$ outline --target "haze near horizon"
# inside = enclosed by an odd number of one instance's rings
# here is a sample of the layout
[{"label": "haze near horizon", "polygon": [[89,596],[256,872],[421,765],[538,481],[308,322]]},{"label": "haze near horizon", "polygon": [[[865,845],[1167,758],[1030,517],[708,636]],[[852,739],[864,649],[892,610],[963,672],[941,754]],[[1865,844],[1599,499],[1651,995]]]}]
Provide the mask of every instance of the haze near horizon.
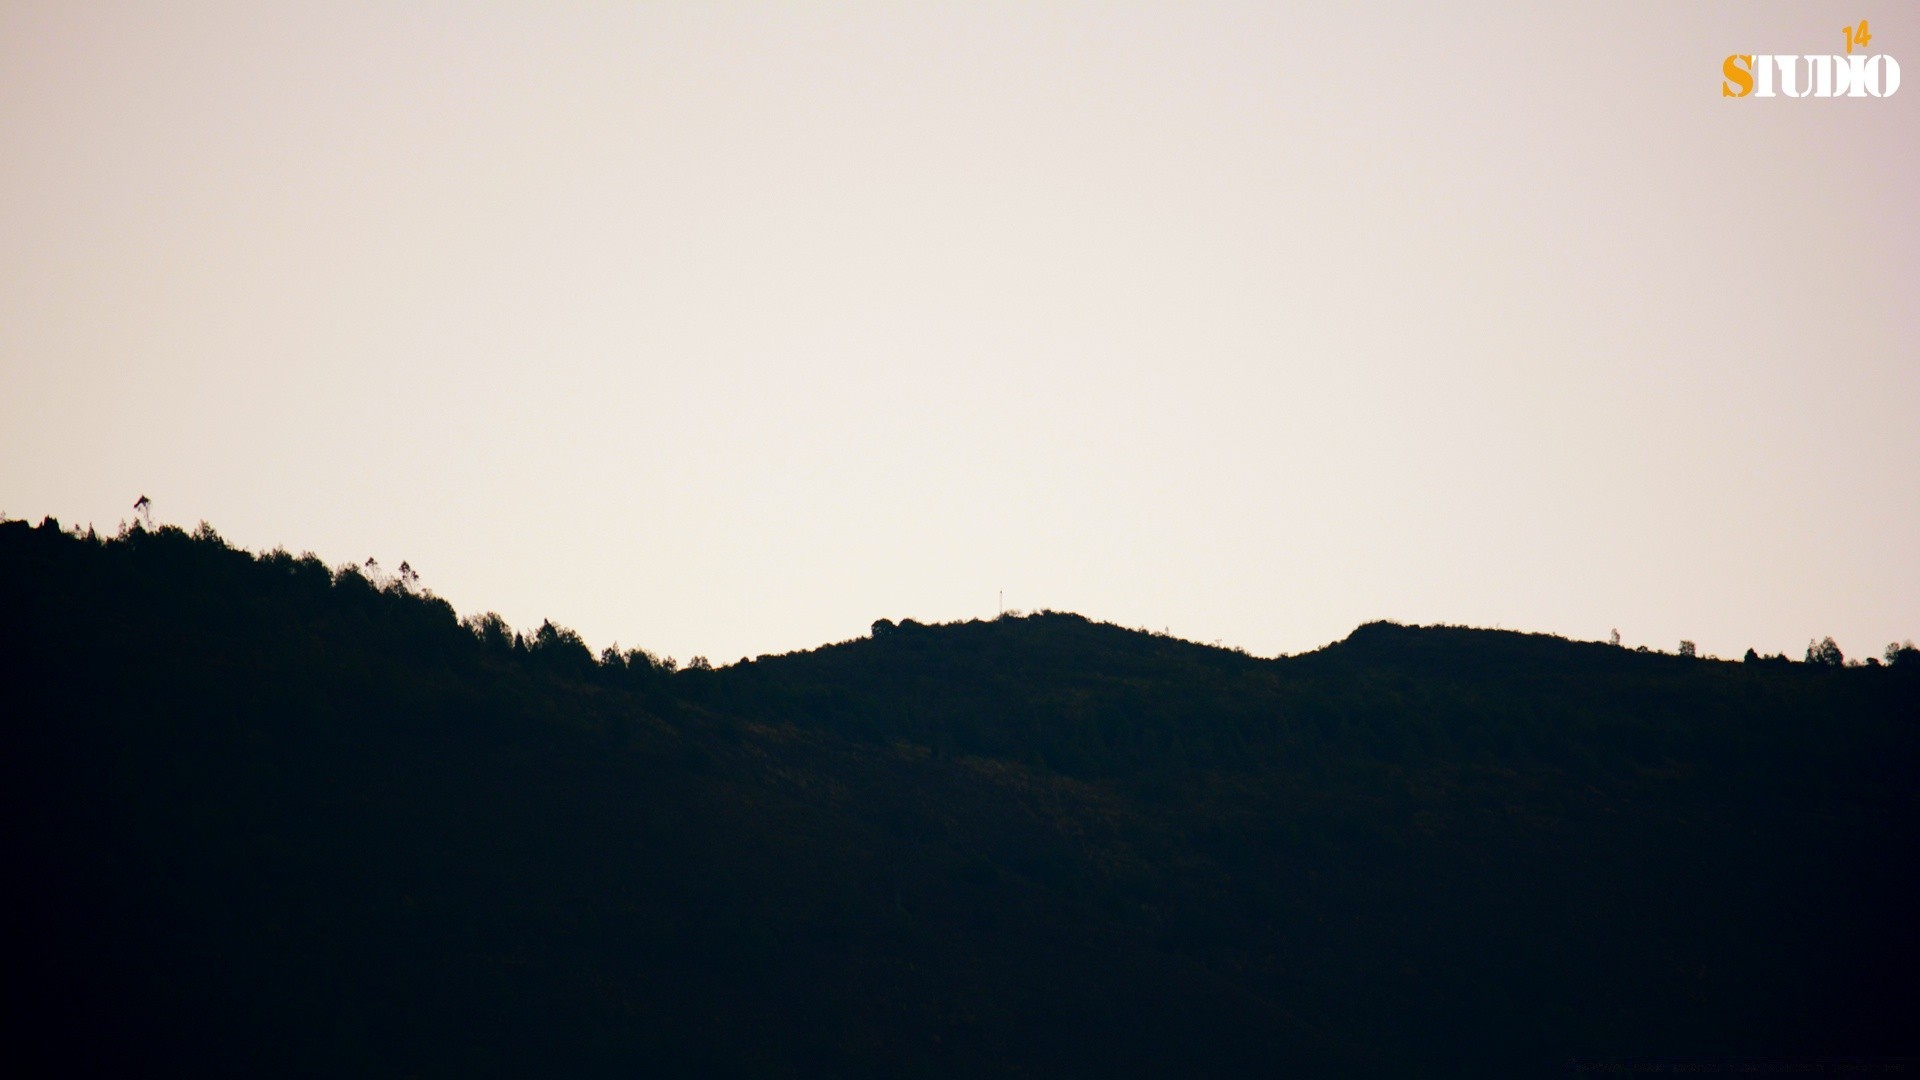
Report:
[{"label": "haze near horizon", "polygon": [[1727,53],[1839,53],[1842,27],[1870,19],[1873,46],[1920,77],[1920,19],[1909,5],[1484,6],[1473,13],[1238,5],[463,5],[286,7],[0,3],[0,512],[112,528],[145,493],[162,521],[211,521],[232,543],[412,565],[456,607],[717,663],[855,636],[877,617],[941,621],[1047,607],[1268,653],[1316,647],[1371,619],[1497,626],[1714,653],[1789,652],[1829,634],[1856,658],[1920,634],[1919,309],[1916,88],[1880,100],[1725,100],[1719,70]]}]

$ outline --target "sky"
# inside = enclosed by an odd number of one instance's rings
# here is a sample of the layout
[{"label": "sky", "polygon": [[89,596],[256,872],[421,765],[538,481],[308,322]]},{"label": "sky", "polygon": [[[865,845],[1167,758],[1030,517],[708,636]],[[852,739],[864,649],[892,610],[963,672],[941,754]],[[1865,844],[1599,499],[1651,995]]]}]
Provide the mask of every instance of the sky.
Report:
[{"label": "sky", "polygon": [[1372,619],[1495,626],[1738,657],[1749,646],[1796,655],[1829,634],[1854,658],[1920,634],[1920,84],[1881,99],[1724,98],[1726,55],[1841,53],[1857,21],[1920,83],[1920,3],[1372,5],[1058,3],[0,3],[0,512],[114,529],[143,494],[164,523],[209,522],[234,545],[411,566],[463,614],[495,610],[523,629],[551,617],[589,640],[722,663],[860,636],[877,617],[948,621],[1044,607],[1269,654],[1313,649]]}]

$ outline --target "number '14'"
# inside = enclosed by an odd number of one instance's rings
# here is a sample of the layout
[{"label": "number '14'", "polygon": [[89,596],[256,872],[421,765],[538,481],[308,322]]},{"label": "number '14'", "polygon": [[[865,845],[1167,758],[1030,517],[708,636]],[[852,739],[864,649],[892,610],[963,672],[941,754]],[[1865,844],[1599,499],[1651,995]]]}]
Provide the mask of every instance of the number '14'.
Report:
[{"label": "number '14'", "polygon": [[1872,39],[1869,29],[1868,21],[1864,19],[1859,22],[1857,27],[1844,27],[1843,31],[1847,44],[1847,53],[1850,55],[1854,47],[1858,46],[1864,51]]}]

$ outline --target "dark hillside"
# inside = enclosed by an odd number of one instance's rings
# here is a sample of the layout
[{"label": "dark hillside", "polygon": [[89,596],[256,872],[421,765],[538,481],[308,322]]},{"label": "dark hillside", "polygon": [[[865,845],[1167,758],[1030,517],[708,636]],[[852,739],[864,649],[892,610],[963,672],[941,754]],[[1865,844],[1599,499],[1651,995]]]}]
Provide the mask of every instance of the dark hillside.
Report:
[{"label": "dark hillside", "polygon": [[0,522],[0,775],[6,794],[8,1028],[0,1059],[7,1075],[1195,1075],[1496,1075],[1547,1072],[1577,1054],[1914,1054],[1920,655],[1878,667],[1700,661],[1528,634],[1371,624],[1321,652],[1274,661],[1056,614],[942,626],[878,623],[871,638],[717,670],[673,670],[641,652],[595,658],[564,628],[517,634],[377,575],[232,550],[210,531],[138,530],[110,541]]}]

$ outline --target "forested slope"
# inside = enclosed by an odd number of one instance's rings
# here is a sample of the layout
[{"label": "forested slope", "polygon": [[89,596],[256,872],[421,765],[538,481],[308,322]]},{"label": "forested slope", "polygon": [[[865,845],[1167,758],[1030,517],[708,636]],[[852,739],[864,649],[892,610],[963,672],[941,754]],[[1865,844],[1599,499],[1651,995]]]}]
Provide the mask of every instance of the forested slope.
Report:
[{"label": "forested slope", "polygon": [[210,531],[142,530],[108,539],[0,522],[7,881],[8,1072],[278,1075],[1183,1075],[1281,1070],[1297,1075],[1469,1075],[1548,1071],[1577,1054],[1915,1054],[1915,767],[1920,764],[1920,655],[1873,667],[1699,660],[1506,632],[1372,624],[1319,653],[1269,660],[1057,614],[938,626],[877,622],[871,637],[725,668],[678,670],[641,652],[597,657],[561,627],[517,634],[492,617],[466,620],[403,580],[229,548]]}]

